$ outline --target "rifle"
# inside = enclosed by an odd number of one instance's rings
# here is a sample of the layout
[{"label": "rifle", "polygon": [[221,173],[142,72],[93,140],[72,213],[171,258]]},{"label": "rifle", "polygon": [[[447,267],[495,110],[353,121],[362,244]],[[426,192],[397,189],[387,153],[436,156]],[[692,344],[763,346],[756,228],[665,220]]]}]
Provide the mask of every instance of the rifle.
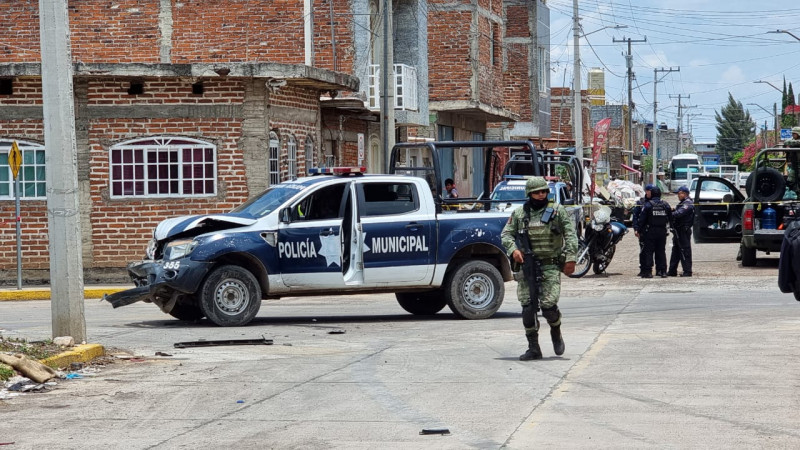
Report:
[{"label": "rifle", "polygon": [[[527,282],[530,294],[531,304],[535,306],[537,312],[540,308],[540,303],[542,291],[542,282],[544,278],[541,260],[532,251],[528,234],[528,220],[524,221],[525,226],[520,230],[518,230],[515,236],[515,245],[523,254],[522,274]],[[538,330],[538,314],[536,314],[536,327]]]}]

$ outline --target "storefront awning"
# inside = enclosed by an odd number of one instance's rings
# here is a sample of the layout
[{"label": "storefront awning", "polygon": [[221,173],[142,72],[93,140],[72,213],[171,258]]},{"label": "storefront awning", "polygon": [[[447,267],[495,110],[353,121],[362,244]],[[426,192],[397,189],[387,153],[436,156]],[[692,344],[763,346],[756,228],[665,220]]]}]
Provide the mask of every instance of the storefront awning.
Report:
[{"label": "storefront awning", "polygon": [[621,164],[621,167],[631,172],[637,173],[637,174],[641,173],[640,171],[633,168],[624,164]]}]

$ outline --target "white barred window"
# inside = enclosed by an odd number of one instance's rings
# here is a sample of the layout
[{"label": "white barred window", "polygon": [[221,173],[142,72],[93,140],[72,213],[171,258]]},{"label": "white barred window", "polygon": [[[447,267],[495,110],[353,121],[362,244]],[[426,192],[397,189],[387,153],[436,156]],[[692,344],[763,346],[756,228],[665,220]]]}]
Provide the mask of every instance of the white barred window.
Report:
[{"label": "white barred window", "polygon": [[[22,161],[19,169],[18,176],[20,187],[20,198],[29,199],[46,199],[45,147],[39,144],[23,141],[16,141],[22,155]],[[13,140],[0,140],[0,199],[14,199],[14,180],[8,158]]]},{"label": "white barred window", "polygon": [[306,174],[312,168],[314,167],[314,145],[312,137],[310,135],[306,137],[304,149],[306,164]]},{"label": "white barred window", "polygon": [[279,150],[280,146],[278,136],[275,132],[270,132],[269,137],[269,158],[268,162],[269,166],[269,174],[270,186],[280,184]]},{"label": "white barred window", "polygon": [[296,177],[297,173],[297,143],[296,138],[292,135],[290,135],[287,142],[287,148],[288,156],[287,160],[288,166],[288,178],[291,179]]},{"label": "white barred window", "polygon": [[216,145],[190,138],[165,136],[128,141],[112,146],[110,150],[110,163],[111,197],[181,197],[208,196],[216,194]]}]

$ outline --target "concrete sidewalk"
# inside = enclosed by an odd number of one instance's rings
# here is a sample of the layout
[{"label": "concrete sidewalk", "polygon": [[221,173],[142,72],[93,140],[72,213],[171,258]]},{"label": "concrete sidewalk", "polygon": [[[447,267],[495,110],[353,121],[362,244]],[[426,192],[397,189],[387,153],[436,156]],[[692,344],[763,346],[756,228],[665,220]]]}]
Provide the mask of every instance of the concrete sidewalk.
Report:
[{"label": "concrete sidewalk", "polygon": [[[51,289],[49,285],[44,285],[40,286],[24,286],[19,290],[16,286],[10,287],[0,287],[0,301],[48,300],[51,298]],[[104,294],[110,294],[135,287],[132,284],[119,284],[115,285],[84,285],[84,299],[97,299],[102,298]]]}]

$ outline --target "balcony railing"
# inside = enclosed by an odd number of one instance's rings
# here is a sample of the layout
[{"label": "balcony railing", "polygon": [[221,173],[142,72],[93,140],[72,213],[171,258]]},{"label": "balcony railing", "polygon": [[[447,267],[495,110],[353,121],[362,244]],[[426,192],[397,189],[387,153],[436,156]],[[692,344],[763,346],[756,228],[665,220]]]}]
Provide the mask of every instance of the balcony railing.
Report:
[{"label": "balcony railing", "polygon": [[[418,110],[417,79],[417,75],[416,68],[403,64],[394,64],[395,88],[395,100],[394,109],[407,110]],[[369,72],[368,108],[372,110],[380,110],[380,84],[381,78],[379,65],[370,65]]]}]

